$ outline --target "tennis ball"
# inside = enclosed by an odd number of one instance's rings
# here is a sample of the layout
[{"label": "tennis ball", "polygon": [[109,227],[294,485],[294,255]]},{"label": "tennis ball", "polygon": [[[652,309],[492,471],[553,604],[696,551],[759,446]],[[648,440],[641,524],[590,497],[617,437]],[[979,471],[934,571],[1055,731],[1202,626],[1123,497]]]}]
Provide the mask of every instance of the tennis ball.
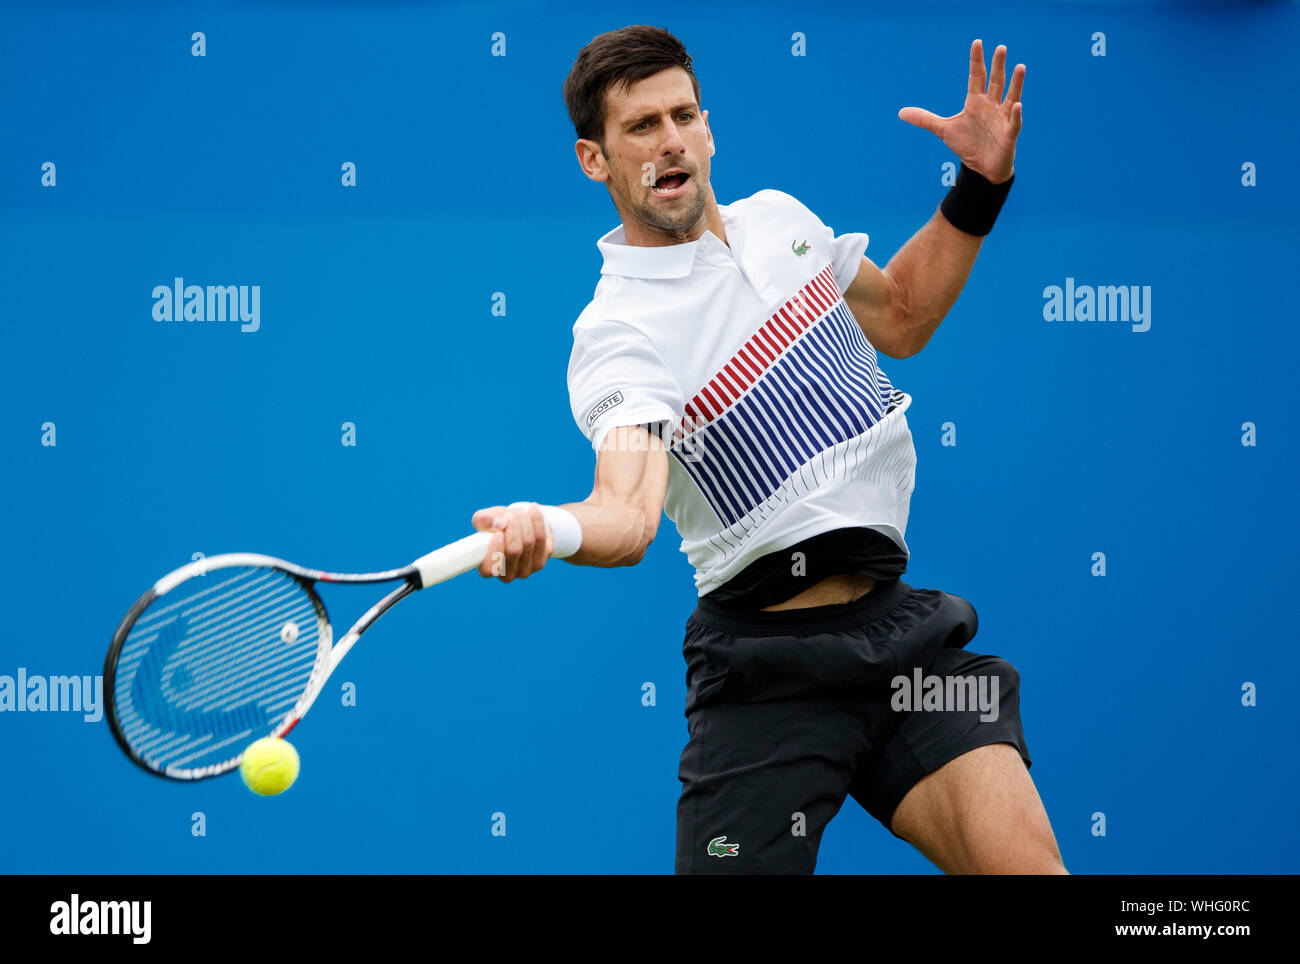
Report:
[{"label": "tennis ball", "polygon": [[259,795],[267,796],[281,793],[294,784],[299,772],[300,761],[296,748],[281,738],[267,737],[258,740],[249,745],[245,751],[240,764],[240,773],[248,788]]}]

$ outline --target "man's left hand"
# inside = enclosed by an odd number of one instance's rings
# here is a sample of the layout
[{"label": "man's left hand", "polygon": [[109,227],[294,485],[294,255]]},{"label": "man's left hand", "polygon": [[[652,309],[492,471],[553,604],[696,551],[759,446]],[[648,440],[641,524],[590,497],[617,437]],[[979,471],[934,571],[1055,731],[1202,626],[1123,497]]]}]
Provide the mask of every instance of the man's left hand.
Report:
[{"label": "man's left hand", "polygon": [[1001,45],[996,48],[992,61],[992,72],[985,92],[986,74],[981,40],[975,39],[971,45],[969,84],[964,106],[959,114],[945,118],[917,107],[904,107],[899,112],[900,119],[936,134],[967,166],[995,184],[1008,180],[1014,172],[1015,143],[1022,125],[1022,109],[1020,101],[1025,71],[1024,64],[1016,64],[1004,99],[1006,47]]}]

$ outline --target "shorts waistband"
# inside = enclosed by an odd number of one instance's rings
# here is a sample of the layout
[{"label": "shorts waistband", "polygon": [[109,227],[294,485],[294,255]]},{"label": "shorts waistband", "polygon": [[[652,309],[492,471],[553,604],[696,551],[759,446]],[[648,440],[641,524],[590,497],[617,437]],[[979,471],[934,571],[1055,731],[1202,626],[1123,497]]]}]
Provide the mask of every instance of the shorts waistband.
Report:
[{"label": "shorts waistband", "polygon": [[841,631],[858,627],[883,615],[897,606],[914,589],[898,577],[876,583],[871,591],[853,602],[779,611],[741,611],[730,609],[705,597],[700,598],[692,615],[697,622],[715,629],[748,635],[766,635],[786,633],[795,630],[804,633]]}]

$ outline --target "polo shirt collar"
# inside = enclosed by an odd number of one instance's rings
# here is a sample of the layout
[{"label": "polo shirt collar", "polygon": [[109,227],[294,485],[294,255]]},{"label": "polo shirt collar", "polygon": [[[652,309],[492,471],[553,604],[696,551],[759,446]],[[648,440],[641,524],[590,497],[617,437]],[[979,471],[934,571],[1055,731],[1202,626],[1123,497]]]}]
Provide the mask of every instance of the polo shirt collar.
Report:
[{"label": "polo shirt collar", "polygon": [[[697,256],[707,256],[718,249],[729,257],[732,253],[725,243],[708,229],[695,241],[663,246],[636,246],[627,244],[624,228],[621,224],[598,239],[597,245],[604,258],[601,274],[648,279],[669,279],[685,277],[691,273]],[[731,217],[726,205],[719,205],[719,211],[727,234],[731,237],[733,246],[736,241],[735,219]]]}]

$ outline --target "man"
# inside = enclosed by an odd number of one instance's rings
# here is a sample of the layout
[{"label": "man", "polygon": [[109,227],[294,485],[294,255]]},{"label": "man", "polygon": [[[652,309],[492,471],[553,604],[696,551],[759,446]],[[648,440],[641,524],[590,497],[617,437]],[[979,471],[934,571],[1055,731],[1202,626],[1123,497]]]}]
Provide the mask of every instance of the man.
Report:
[{"label": "man", "polygon": [[[474,527],[497,532],[480,572],[509,581],[537,572],[551,554],[592,566],[634,565],[644,556],[665,510],[680,532],[701,599],[686,628],[688,742],[680,761],[676,872],[812,873],[823,830],[848,795],[947,873],[1066,873],[1032,779],[1018,712],[1018,674],[1008,662],[964,649],[978,627],[975,609],[961,597],[904,584],[906,522],[916,460],[904,412],[912,400],[878,369],[877,352],[900,358],[919,352],[954,302],[1011,184],[1024,67],[1018,64],[1003,100],[1005,47],[996,48],[987,93],[981,42],[973,42],[966,107],[949,119],[909,106],[899,118],[936,133],[964,162],[956,185],[931,219],[882,270],[865,257],[866,234],[838,235],[789,194],[771,190],[719,207],[709,182],[714,143],[687,52],[667,30],[636,25],[600,35],[581,51],[563,88],[583,173],[607,187],[622,223],[597,242],[605,261],[595,296],[576,322],[568,380],[574,417],[597,451],[594,490],[584,501],[559,507],[518,503],[475,512]],[[990,697],[979,705],[900,698],[907,686],[932,676]]]}]

